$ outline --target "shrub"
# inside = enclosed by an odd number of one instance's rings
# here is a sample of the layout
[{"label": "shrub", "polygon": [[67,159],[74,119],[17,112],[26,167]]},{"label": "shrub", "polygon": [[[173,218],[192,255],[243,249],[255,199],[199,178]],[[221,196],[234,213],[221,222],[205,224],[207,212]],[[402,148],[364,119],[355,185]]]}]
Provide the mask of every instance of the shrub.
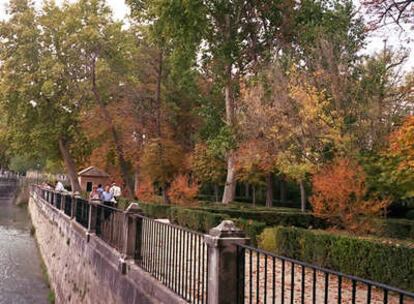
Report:
[{"label": "shrub", "polygon": [[188,205],[192,204],[197,196],[199,189],[199,185],[194,181],[190,181],[187,175],[179,174],[174,180],[171,184],[168,193],[170,198],[173,203],[180,205]]},{"label": "shrub", "polygon": [[328,165],[313,177],[313,194],[310,200],[315,215],[326,219],[333,224],[345,229],[356,232],[364,232],[370,230],[370,223],[372,218],[380,214],[390,202],[389,200],[366,200],[367,190],[365,184],[365,173],[359,164],[349,159],[338,159]]},{"label": "shrub", "polygon": [[169,218],[169,214],[171,206],[167,205],[159,204],[152,204],[144,203],[140,202],[139,205],[143,211],[146,216],[153,218]]},{"label": "shrub", "polygon": [[414,220],[414,210],[409,210],[406,214],[406,218],[412,220]]},{"label": "shrub", "polygon": [[212,208],[208,208],[204,207],[198,209],[210,212],[217,213],[227,214],[230,218],[240,218],[248,220],[252,220],[262,222],[269,226],[274,226],[278,225],[287,226],[293,226],[307,228],[311,227],[316,228],[326,228],[327,226],[326,222],[322,219],[316,217],[309,213],[295,212],[285,211],[245,210],[232,209],[218,208],[220,209]]},{"label": "shrub", "polygon": [[386,244],[371,240],[325,232],[308,230],[298,228],[278,227],[273,228],[266,228],[260,236],[259,247],[265,250],[270,251],[276,254],[300,260],[305,262],[348,274],[353,275],[394,286],[407,290],[414,291],[414,249],[400,245],[394,245]]},{"label": "shrub", "polygon": [[246,237],[250,238],[251,242],[252,245],[256,246],[258,241],[258,237],[263,231],[266,227],[266,223],[257,221],[250,220],[246,219],[239,218],[237,219],[233,219],[234,222],[236,226],[244,231],[246,235]]},{"label": "shrub", "polygon": [[147,178],[148,179],[141,180],[143,181],[139,183],[138,188],[136,192],[136,195],[139,200],[146,201],[146,202],[155,200],[154,199],[154,189],[153,184],[151,180]]},{"label": "shrub", "polygon": [[170,210],[169,217],[172,222],[190,229],[206,233],[212,228],[220,224],[222,220],[228,219],[228,216],[222,214],[203,211],[191,209],[187,209],[178,207],[171,207]]},{"label": "shrub", "polygon": [[376,228],[373,232],[373,234],[378,236],[391,238],[404,239],[414,239],[414,221],[405,219],[388,219],[384,220],[378,220],[374,223]]}]

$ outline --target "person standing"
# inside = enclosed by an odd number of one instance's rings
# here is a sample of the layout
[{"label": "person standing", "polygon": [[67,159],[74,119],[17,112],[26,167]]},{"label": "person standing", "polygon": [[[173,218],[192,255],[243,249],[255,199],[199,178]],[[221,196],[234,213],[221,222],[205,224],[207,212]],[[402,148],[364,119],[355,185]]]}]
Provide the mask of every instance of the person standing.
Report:
[{"label": "person standing", "polygon": [[102,199],[102,193],[104,192],[104,188],[103,188],[102,184],[98,184],[97,193],[98,191],[101,201]]},{"label": "person standing", "polygon": [[60,181],[58,181],[56,182],[55,191],[59,191],[60,192],[65,191],[65,189],[63,183]]},{"label": "person standing", "polygon": [[109,208],[104,208],[104,216],[105,220],[108,219],[108,218],[112,212],[111,208],[115,207],[114,206],[114,197],[112,193],[110,191],[110,186],[108,185],[106,185],[104,190],[101,195],[101,199],[103,204],[108,207],[111,207]]},{"label": "person standing", "polygon": [[121,196],[121,188],[119,186],[118,187],[114,181],[111,186],[110,191],[113,195],[115,200],[118,201],[118,200]]},{"label": "person standing", "polygon": [[92,188],[92,190],[89,195],[89,200],[92,201],[99,201],[101,198],[101,194],[102,193],[98,192],[98,188],[95,184]]}]

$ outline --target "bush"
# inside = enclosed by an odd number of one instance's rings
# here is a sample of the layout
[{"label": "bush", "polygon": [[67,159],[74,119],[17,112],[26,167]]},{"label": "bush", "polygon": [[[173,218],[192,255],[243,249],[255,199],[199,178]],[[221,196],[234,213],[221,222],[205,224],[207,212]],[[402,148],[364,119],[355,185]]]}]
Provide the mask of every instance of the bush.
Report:
[{"label": "bush", "polygon": [[405,219],[387,219],[383,220],[376,220],[376,228],[373,232],[374,235],[384,237],[402,239],[414,239],[414,221]]},{"label": "bush", "polygon": [[143,211],[146,216],[153,218],[169,218],[169,215],[171,206],[167,205],[159,204],[154,204],[144,203],[140,202],[139,205]]},{"label": "bush", "polygon": [[262,211],[233,209],[215,208],[208,208],[204,207],[198,209],[210,212],[217,213],[227,214],[230,218],[239,218],[261,222],[265,223],[268,226],[275,226],[279,225],[284,226],[292,226],[306,228],[312,227],[315,228],[326,228],[327,226],[326,222],[322,219],[316,217],[309,213],[294,212],[286,211]]},{"label": "bush", "polygon": [[136,195],[138,199],[145,201],[150,201],[154,200],[154,187],[152,182],[150,179],[146,178],[139,183],[138,188],[135,194]]},{"label": "bush", "polygon": [[199,190],[199,186],[195,181],[190,181],[187,175],[178,175],[171,184],[171,185],[168,191],[169,196],[171,200],[174,204],[183,205],[189,205],[195,202]]},{"label": "bush", "polygon": [[237,219],[232,219],[237,227],[243,230],[248,238],[250,238],[251,242],[251,246],[252,245],[256,246],[258,241],[258,237],[263,231],[266,227],[266,223],[257,221],[250,220],[246,219],[239,218]]},{"label": "bush", "polygon": [[310,200],[314,214],[319,217],[327,219],[332,224],[347,230],[361,233],[369,231],[371,227],[371,219],[380,214],[389,204],[391,200],[367,200],[366,174],[361,166],[356,162],[349,159],[336,159],[335,161],[321,169],[320,172],[313,176],[312,185],[313,194]]},{"label": "bush", "polygon": [[414,291],[414,249],[405,246],[385,244],[376,241],[318,231],[307,230],[298,228],[278,227],[273,228],[266,228],[260,236],[259,241],[259,247],[265,250],[270,251],[276,254],[299,260],[348,274],[380,282],[407,290]]},{"label": "bush", "polygon": [[409,210],[406,214],[406,218],[412,220],[414,220],[414,210]]},{"label": "bush", "polygon": [[177,224],[188,228],[194,230],[206,233],[212,228],[220,224],[224,220],[229,218],[226,215],[217,213],[212,213],[204,211],[192,209],[188,209],[177,207],[171,207],[169,215],[170,221]]}]

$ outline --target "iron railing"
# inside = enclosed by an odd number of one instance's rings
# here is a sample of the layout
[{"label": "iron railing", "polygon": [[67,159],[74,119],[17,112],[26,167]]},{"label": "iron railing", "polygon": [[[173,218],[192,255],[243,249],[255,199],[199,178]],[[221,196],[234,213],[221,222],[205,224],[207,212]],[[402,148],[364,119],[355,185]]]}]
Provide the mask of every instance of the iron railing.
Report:
[{"label": "iron railing", "polygon": [[70,217],[72,216],[72,196],[69,195],[65,195],[59,194],[61,198],[61,201],[64,201],[64,209],[63,209],[65,214]]},{"label": "iron railing", "polygon": [[[76,202],[76,208],[75,217],[77,222],[83,226],[83,227],[88,228],[89,218],[89,202],[81,198],[75,198]],[[72,197],[68,196],[66,196],[66,201],[72,201]]]},{"label": "iron railing", "polygon": [[238,303],[276,303],[280,304],[289,303],[314,304],[353,303],[381,304],[394,303],[414,303],[414,294],[382,284],[352,276],[270,253],[247,245],[237,245],[238,267],[237,275],[238,285]]},{"label": "iron railing", "polygon": [[[138,265],[178,295],[190,303],[208,303],[208,287],[210,283],[217,287],[208,272],[209,263],[213,266],[218,261],[208,260],[208,246],[204,239],[204,235],[170,223],[148,218],[138,214],[128,214],[118,209],[100,204],[94,204],[82,199],[75,199],[70,195],[61,194],[61,206],[66,215],[74,216],[76,221],[86,228],[90,227],[95,228],[96,235],[108,244],[118,250],[123,251],[129,246],[124,238],[129,235],[124,229],[130,229],[131,219],[135,219],[135,260]],[[234,263],[237,263],[237,273],[232,275],[237,279],[237,300],[231,301],[236,303],[309,304],[363,303],[372,304],[386,304],[390,303],[414,304],[414,294],[379,283],[334,271],[292,259],[276,255],[247,245],[233,244],[238,250],[234,253]],[[53,204],[53,190],[36,188],[37,193],[48,203]],[[60,209],[58,192],[55,196],[55,207]],[[76,201],[76,208],[71,207]],[[221,271],[226,271],[224,267]]]},{"label": "iron railing", "polygon": [[208,275],[207,246],[204,242],[204,235],[169,223],[159,221],[138,215],[137,218],[137,236],[135,256],[137,264],[177,294],[190,303],[207,303],[207,281]]},{"label": "iron railing", "polygon": [[55,205],[57,209],[62,210],[62,195],[60,193],[56,192],[51,192],[53,193],[53,197],[54,205]]},{"label": "iron railing", "polygon": [[104,241],[116,249],[121,250],[123,243],[123,237],[124,221],[125,217],[124,213],[120,210],[109,206],[99,204],[94,206],[94,208],[97,208],[96,213],[96,223],[95,227],[96,231],[96,235]]}]

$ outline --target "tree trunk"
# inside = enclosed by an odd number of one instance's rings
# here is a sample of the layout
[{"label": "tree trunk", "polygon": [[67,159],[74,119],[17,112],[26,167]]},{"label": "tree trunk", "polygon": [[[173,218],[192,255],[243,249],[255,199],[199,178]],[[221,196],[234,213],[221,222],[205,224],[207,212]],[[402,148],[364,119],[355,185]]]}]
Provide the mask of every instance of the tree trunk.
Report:
[{"label": "tree trunk", "polygon": [[247,200],[250,196],[249,189],[249,184],[247,183],[245,183],[245,197]]},{"label": "tree trunk", "polygon": [[252,187],[252,201],[254,208],[256,205],[256,187],[254,184]]},{"label": "tree trunk", "polygon": [[111,132],[113,141],[115,146],[115,150],[117,155],[120,166],[121,172],[121,176],[126,186],[127,192],[127,198],[133,198],[134,183],[129,176],[129,167],[127,162],[125,159],[122,144],[117,130],[114,125],[113,120],[102,99],[96,84],[96,78],[95,61],[94,59],[92,70],[92,89],[95,99],[101,110],[104,116],[104,118],[108,124]]},{"label": "tree trunk", "polygon": [[63,138],[59,139],[59,149],[63,158],[64,162],[68,175],[71,184],[72,192],[81,192],[81,188],[79,182],[77,174],[77,171],[75,163],[69,151],[69,148],[67,144]]},{"label": "tree trunk", "polygon": [[134,179],[134,198],[137,194],[139,189],[139,169],[137,168],[135,172]]},{"label": "tree trunk", "polygon": [[156,108],[156,120],[157,118],[156,125],[156,129],[157,135],[160,139],[162,135],[161,128],[161,85],[162,81],[163,63],[163,53],[161,49],[159,52],[158,64],[157,79],[157,80],[155,96]]},{"label": "tree trunk", "polygon": [[306,192],[304,182],[305,181],[301,180],[299,182],[301,198],[301,211],[304,212],[306,211]]},{"label": "tree trunk", "polygon": [[219,188],[218,184],[214,184],[214,190],[215,202],[219,202]]},{"label": "tree trunk", "polygon": [[266,180],[267,182],[266,201],[266,207],[272,207],[273,205],[273,173],[269,173],[267,176]]},{"label": "tree trunk", "polygon": [[281,177],[280,180],[280,201],[283,205],[284,204],[287,202],[287,196],[286,181],[284,177]]},{"label": "tree trunk", "polygon": [[171,203],[170,202],[168,194],[168,185],[166,184],[165,183],[162,187],[162,192],[163,204],[167,205]]},{"label": "tree trunk", "polygon": [[[223,204],[227,204],[234,201],[235,195],[236,186],[235,173],[235,156],[234,151],[229,151],[227,159],[227,174],[225,186],[222,201]],[[232,81],[232,64],[227,64],[225,71],[227,80],[225,87],[225,98],[226,118],[226,122],[228,126],[232,131],[234,124],[234,112],[235,108],[233,96]]]},{"label": "tree trunk", "polygon": [[227,176],[222,201],[223,204],[228,204],[234,201],[236,188],[235,173],[235,157],[233,151],[231,151],[227,161]]}]

